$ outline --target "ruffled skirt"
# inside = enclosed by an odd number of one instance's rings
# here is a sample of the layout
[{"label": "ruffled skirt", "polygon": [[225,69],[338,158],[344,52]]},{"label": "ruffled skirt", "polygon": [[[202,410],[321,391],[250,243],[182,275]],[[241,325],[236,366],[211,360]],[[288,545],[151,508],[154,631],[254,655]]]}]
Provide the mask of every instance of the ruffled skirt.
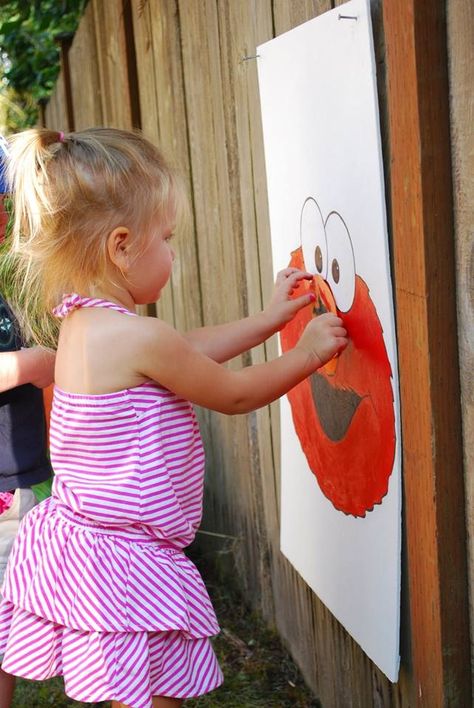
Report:
[{"label": "ruffled skirt", "polygon": [[9,673],[31,679],[41,680],[63,674],[67,696],[86,703],[114,699],[134,708],[151,708],[153,694],[182,698],[201,695],[217,687],[223,679],[209,640],[219,629],[209,597],[197,569],[182,551],[148,536],[144,531],[131,528],[111,529],[91,524],[56,503],[54,499],[48,499],[30,512],[23,522],[11,554],[2,592],[3,597],[0,607],[0,655],[4,654],[2,668]]}]

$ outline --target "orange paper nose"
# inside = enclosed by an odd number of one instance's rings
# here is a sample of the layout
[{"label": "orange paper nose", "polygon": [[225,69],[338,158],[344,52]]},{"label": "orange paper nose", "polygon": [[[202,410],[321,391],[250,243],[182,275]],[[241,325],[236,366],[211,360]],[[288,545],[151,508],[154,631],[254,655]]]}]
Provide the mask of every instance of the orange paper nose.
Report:
[{"label": "orange paper nose", "polygon": [[324,312],[331,312],[337,315],[337,309],[334,297],[330,288],[326,281],[321,276],[315,275],[313,281],[313,289],[317,299],[316,302],[321,309],[321,314]]}]

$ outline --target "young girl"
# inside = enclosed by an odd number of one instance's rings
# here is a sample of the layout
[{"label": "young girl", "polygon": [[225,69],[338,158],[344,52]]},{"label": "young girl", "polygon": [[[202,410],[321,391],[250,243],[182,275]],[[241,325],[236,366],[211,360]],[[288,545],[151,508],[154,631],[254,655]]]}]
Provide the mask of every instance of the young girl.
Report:
[{"label": "young girl", "polygon": [[348,343],[341,320],[329,313],[313,319],[294,349],[271,362],[234,371],[220,364],[272,336],[302,307],[311,304],[310,296],[290,299],[294,286],[309,274],[288,268],[278,276],[274,298],[265,312],[234,323],[194,331],[184,336],[157,318],[136,316],[134,306],[157,301],[170,276],[174,255],[171,239],[184,198],[180,183],[155,147],[138,134],[109,129],[92,129],[67,135],[39,128],[17,135],[12,141],[10,179],[15,200],[14,244],[24,260],[24,296],[62,319],[56,361],[55,390],[50,433],[52,462],[55,473],[53,496],[34,508],[23,522],[7,570],[0,609],[0,653],[4,653],[3,671],[35,680],[63,674],[67,695],[79,701],[109,701],[133,708],[171,708],[217,687],[223,679],[208,638],[218,632],[218,624],[200,575],[182,551],[193,539],[201,518],[204,457],[192,403],[228,414],[247,413],[276,399],[320,367]]}]

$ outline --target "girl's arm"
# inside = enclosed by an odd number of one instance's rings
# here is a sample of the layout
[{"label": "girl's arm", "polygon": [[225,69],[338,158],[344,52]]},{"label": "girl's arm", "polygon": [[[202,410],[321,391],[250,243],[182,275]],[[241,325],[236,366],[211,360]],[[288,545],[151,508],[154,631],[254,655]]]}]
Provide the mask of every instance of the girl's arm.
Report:
[{"label": "girl's arm", "polygon": [[40,388],[44,388],[53,382],[54,374],[54,370],[55,354],[47,350],[40,347],[27,348],[16,351],[0,353],[0,393],[27,383],[31,383]]},{"label": "girl's arm", "polygon": [[268,306],[261,313],[236,321],[220,325],[203,327],[188,332],[185,337],[192,347],[219,363],[223,363],[244,352],[248,351],[264,341],[280,329],[295,316],[300,309],[314,301],[314,296],[310,293],[294,299],[290,297],[301,279],[312,279],[312,275],[294,268],[287,268],[278,273],[272,298]]},{"label": "girl's arm", "polygon": [[311,374],[347,344],[346,331],[342,326],[342,321],[330,312],[312,320],[307,326],[296,347],[273,361],[245,368],[239,371],[229,370],[193,348],[185,338],[163,322],[152,318],[146,318],[133,338],[133,359],[138,373],[145,377],[153,379],[179,396],[201,406],[227,414],[247,413],[265,405],[278,398]]}]

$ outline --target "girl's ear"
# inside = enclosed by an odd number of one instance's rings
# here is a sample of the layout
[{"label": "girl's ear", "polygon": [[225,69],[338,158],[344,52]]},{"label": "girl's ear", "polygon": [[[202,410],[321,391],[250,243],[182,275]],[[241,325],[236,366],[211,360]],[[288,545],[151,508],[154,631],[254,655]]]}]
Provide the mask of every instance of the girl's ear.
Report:
[{"label": "girl's ear", "polygon": [[107,241],[107,252],[111,262],[118,267],[120,271],[126,271],[130,264],[131,250],[131,236],[128,228],[121,226],[114,229],[109,235]]}]

